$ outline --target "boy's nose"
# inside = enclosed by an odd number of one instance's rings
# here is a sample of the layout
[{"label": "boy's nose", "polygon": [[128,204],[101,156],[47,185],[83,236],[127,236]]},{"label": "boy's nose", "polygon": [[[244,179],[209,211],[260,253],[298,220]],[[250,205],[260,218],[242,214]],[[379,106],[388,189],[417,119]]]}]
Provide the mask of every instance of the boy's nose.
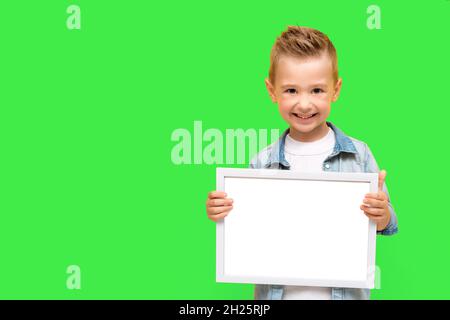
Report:
[{"label": "boy's nose", "polygon": [[312,103],[306,96],[305,98],[301,98],[297,100],[293,107],[296,107],[299,111],[307,113],[306,112],[312,109]]}]

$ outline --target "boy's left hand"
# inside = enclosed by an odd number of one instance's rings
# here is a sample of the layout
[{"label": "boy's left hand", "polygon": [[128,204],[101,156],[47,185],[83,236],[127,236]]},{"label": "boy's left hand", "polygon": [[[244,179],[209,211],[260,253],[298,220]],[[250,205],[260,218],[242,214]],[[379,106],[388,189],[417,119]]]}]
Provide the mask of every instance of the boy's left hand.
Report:
[{"label": "boy's left hand", "polygon": [[386,228],[390,220],[390,213],[388,205],[388,196],[382,190],[386,175],[386,171],[382,169],[379,173],[378,188],[378,193],[370,193],[366,194],[360,209],[363,210],[367,217],[377,223],[377,230],[380,231]]}]

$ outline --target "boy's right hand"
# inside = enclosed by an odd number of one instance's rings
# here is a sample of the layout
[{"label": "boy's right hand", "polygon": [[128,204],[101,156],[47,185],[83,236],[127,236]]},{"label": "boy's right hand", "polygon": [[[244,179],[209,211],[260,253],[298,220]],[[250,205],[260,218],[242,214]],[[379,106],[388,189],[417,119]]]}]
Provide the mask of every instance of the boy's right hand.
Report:
[{"label": "boy's right hand", "polygon": [[224,218],[232,210],[233,206],[232,207],[233,200],[230,198],[226,198],[227,194],[221,191],[212,191],[208,193],[208,197],[206,203],[206,209],[208,218],[215,222],[219,220]]}]

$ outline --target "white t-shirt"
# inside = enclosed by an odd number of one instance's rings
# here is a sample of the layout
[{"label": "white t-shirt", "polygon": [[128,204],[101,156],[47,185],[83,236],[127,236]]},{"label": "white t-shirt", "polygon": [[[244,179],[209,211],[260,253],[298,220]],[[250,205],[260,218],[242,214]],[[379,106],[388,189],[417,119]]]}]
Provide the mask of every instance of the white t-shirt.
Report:
[{"label": "white t-shirt", "polygon": [[[323,171],[323,163],[327,156],[331,154],[335,144],[335,135],[333,130],[330,127],[328,132],[325,136],[318,140],[310,142],[303,142],[295,140],[288,134],[286,137],[284,150],[286,160],[289,162],[291,170],[306,172],[314,172]],[[323,287],[291,286],[285,286],[283,300],[331,300],[331,288]]]}]

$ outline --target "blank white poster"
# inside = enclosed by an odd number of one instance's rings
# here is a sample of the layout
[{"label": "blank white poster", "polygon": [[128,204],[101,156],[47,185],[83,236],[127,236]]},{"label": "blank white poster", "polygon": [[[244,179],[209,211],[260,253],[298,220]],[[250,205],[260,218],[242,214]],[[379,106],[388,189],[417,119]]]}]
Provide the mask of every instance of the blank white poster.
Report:
[{"label": "blank white poster", "polygon": [[[369,244],[370,237],[375,238],[375,232],[370,227],[369,219],[359,207],[366,193],[371,192],[371,181],[344,181],[320,180],[329,173],[316,174],[316,179],[285,179],[272,176],[264,178],[260,174],[255,177],[224,176],[224,190],[233,201],[233,210],[218,226],[221,230],[218,240],[222,241],[220,262],[223,281],[236,282],[323,286],[373,287],[373,280],[370,275],[371,259],[374,264],[374,240]],[[348,173],[345,179],[351,179]]]}]

